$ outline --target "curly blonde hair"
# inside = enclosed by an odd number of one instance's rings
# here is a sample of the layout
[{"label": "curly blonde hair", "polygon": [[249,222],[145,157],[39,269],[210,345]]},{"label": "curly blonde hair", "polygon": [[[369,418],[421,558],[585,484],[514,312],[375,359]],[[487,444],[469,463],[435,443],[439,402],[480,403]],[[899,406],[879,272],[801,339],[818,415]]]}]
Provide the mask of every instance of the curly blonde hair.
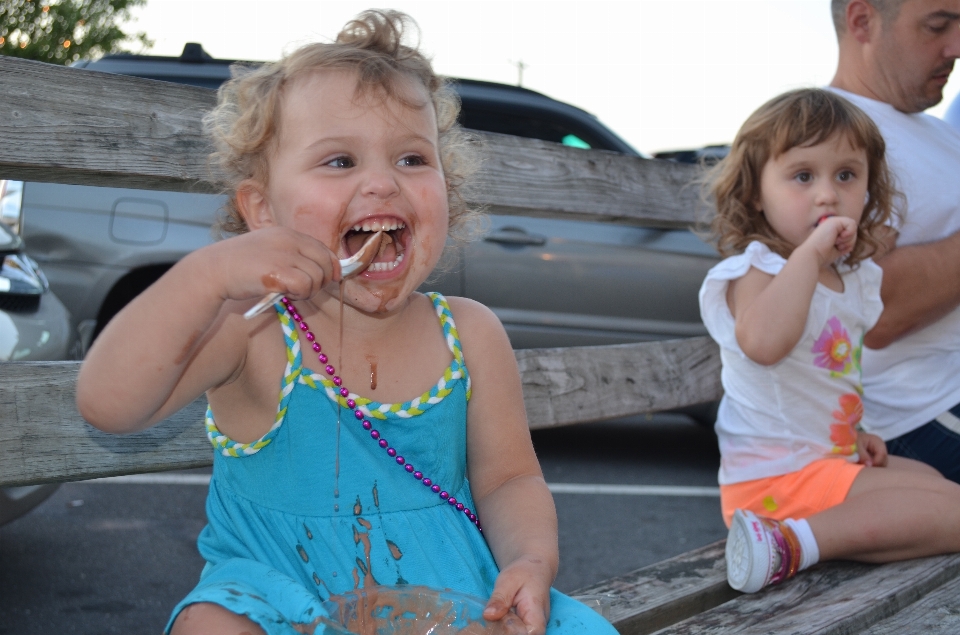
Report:
[{"label": "curly blonde hair", "polygon": [[228,198],[218,223],[221,233],[242,233],[250,231],[237,206],[237,187],[248,178],[266,186],[268,175],[268,156],[275,143],[280,124],[281,104],[285,88],[296,80],[318,70],[348,70],[357,73],[357,97],[372,94],[378,98],[395,100],[407,107],[423,107],[404,97],[402,82],[412,79],[425,87],[435,112],[438,128],[439,152],[448,194],[451,236],[460,240],[470,233],[470,221],[479,216],[479,211],[466,203],[462,188],[479,167],[480,141],[467,133],[456,123],[460,108],[459,98],[446,81],[434,72],[430,61],[416,47],[403,43],[410,26],[416,32],[416,24],[408,15],[392,10],[368,10],[345,25],[333,43],[315,43],[303,46],[279,61],[255,67],[236,63],[231,69],[233,77],[218,90],[218,104],[204,119],[204,130],[215,145],[209,159],[214,178]]},{"label": "curly blonde hair", "polygon": [[788,258],[794,247],[776,233],[756,205],[760,197],[761,174],[766,163],[793,148],[817,145],[841,133],[854,147],[863,149],[867,155],[868,171],[867,197],[858,229],[858,237],[853,249],[842,261],[852,267],[878,252],[882,244],[881,229],[894,217],[901,217],[894,203],[902,197],[897,191],[885,159],[885,142],[876,125],[863,111],[839,95],[824,89],[799,89],[774,97],[750,115],[737,134],[728,155],[706,174],[705,180],[709,190],[708,196],[717,207],[710,229],[719,251],[724,257],[744,251],[751,241],[760,241],[784,258]]}]

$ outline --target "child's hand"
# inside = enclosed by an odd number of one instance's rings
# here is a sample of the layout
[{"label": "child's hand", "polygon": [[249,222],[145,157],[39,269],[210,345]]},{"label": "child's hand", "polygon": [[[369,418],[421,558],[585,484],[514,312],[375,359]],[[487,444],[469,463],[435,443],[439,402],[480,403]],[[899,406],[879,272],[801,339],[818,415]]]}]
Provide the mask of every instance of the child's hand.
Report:
[{"label": "child's hand", "polygon": [[339,262],[335,255],[321,242],[309,236],[285,227],[267,227],[225,240],[211,247],[213,257],[211,265],[220,275],[223,299],[242,300],[261,297],[268,293],[282,293],[294,299],[304,299],[315,294],[327,283],[338,280],[340,276]]},{"label": "child's hand", "polygon": [[822,267],[832,263],[852,250],[855,244],[857,235],[857,223],[852,219],[841,216],[826,216],[818,220],[816,228],[804,242],[804,244],[815,250],[819,257]]},{"label": "child's hand", "polygon": [[549,596],[552,577],[548,567],[538,560],[531,558],[522,558],[513,562],[501,571],[496,580],[493,591],[483,614],[484,619],[491,621],[502,619],[508,612],[511,607],[515,607],[516,611],[526,628],[526,632],[533,635],[544,635],[546,628],[546,623],[550,613]]},{"label": "child's hand", "polygon": [[885,467],[887,464],[887,449],[885,443],[879,436],[862,431],[858,431],[857,447],[859,456],[859,463],[869,467]]}]

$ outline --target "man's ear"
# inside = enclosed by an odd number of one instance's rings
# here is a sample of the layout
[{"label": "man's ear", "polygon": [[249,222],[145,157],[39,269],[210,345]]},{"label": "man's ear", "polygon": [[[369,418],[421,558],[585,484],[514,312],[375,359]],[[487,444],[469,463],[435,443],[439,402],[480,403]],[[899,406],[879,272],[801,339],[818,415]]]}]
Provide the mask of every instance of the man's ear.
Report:
[{"label": "man's ear", "polygon": [[275,225],[272,210],[264,194],[262,185],[250,179],[241,182],[237,189],[235,197],[237,210],[245,220],[248,228],[252,230]]},{"label": "man's ear", "polygon": [[867,43],[870,41],[873,29],[879,26],[880,15],[872,5],[866,0],[850,0],[846,9],[846,29],[848,34],[861,44]]}]

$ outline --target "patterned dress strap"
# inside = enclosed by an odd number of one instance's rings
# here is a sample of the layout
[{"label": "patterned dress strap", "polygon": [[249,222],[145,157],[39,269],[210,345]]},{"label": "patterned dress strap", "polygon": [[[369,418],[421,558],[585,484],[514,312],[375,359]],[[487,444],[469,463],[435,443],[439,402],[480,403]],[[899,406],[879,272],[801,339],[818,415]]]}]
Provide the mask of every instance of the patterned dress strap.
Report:
[{"label": "patterned dress strap", "polygon": [[466,395],[469,402],[471,394],[471,380],[464,359],[458,331],[456,326],[448,303],[443,295],[437,292],[427,292],[426,294],[433,304],[441,324],[448,347],[454,357],[454,371],[459,370],[466,382]]},{"label": "patterned dress strap", "polygon": [[216,450],[229,457],[249,456],[256,453],[271,442],[283,422],[293,389],[302,373],[302,358],[299,337],[291,319],[286,313],[282,304],[279,302],[274,305],[284,334],[287,362],[282,380],[277,410],[274,422],[269,431],[258,440],[248,443],[241,443],[233,440],[221,433],[215,423],[212,411],[208,404],[205,416],[205,425],[208,438]]}]

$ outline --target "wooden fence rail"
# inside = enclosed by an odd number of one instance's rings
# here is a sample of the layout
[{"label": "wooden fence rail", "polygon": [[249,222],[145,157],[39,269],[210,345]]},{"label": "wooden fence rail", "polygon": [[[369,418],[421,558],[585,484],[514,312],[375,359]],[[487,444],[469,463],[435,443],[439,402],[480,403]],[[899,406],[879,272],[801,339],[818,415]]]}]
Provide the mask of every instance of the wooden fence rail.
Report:
[{"label": "wooden fence rail", "polygon": [[[80,362],[27,362],[0,364],[0,487],[80,480],[117,475],[209,466],[213,456],[202,422],[207,400],[203,397],[156,426],[142,432],[121,436],[99,432],[84,421],[75,406],[75,385]],[[541,428],[663,410],[719,398],[719,355],[715,344],[708,338],[610,346],[557,349],[532,349],[517,351],[531,428]]]},{"label": "wooden fence rail", "polygon": [[[6,179],[183,191],[211,192],[207,156],[209,148],[202,134],[200,118],[215,105],[215,93],[207,89],[58,66],[0,56],[0,154],[0,172]],[[664,161],[652,161],[611,152],[578,149],[550,143],[495,134],[482,134],[487,148],[487,159],[475,187],[467,194],[471,202],[485,204],[492,213],[544,215],[659,226],[687,226],[705,213],[697,188],[687,186],[696,174],[695,167]]]}]

